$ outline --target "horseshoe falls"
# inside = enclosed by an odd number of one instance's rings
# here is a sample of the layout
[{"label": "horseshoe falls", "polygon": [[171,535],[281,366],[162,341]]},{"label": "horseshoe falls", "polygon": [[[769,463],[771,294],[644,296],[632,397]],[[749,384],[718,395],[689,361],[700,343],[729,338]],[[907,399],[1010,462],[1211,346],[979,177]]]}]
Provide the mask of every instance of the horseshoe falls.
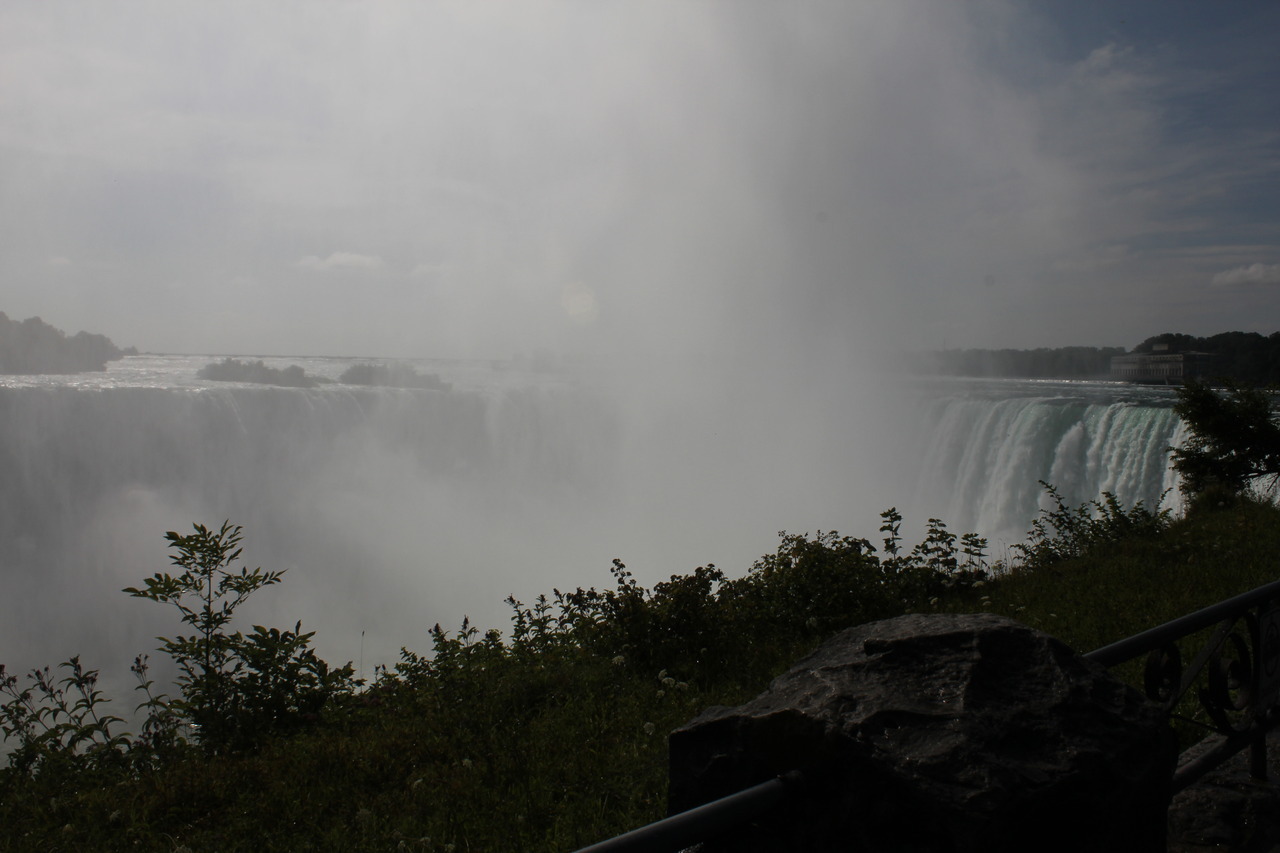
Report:
[{"label": "horseshoe falls", "polygon": [[968,393],[934,396],[922,405],[918,438],[921,458],[912,505],[927,507],[931,516],[943,519],[953,531],[977,531],[995,541],[1020,542],[1039,509],[1052,506],[1040,481],[1052,484],[1071,507],[1113,493],[1126,508],[1140,501],[1149,508],[1181,509],[1176,480],[1167,448],[1181,444],[1185,428],[1174,413],[1172,391],[1162,388],[1134,388],[1103,383],[972,383]]},{"label": "horseshoe falls", "polygon": [[[250,623],[315,628],[317,649],[328,661],[393,663],[401,646],[425,651],[434,622],[453,629],[465,614],[484,627],[506,625],[508,593],[525,600],[552,589],[608,585],[610,560],[621,557],[646,584],[712,561],[737,574],[776,544],[776,530],[835,529],[877,541],[878,511],[896,505],[907,519],[906,541],[914,545],[927,517],[942,518],[953,532],[977,531],[998,545],[1021,540],[1044,497],[1038,479],[1054,483],[1072,505],[1112,491],[1122,502],[1156,504],[1173,485],[1164,448],[1181,440],[1170,391],[1107,384],[905,379],[885,384],[883,398],[815,408],[752,405],[766,388],[733,389],[702,413],[687,405],[638,424],[642,407],[614,388],[561,374],[482,363],[440,362],[415,365],[450,382],[450,390],[353,387],[336,383],[303,389],[209,382],[195,376],[210,357],[140,356],[113,363],[105,374],[0,378],[0,661],[16,669],[84,654],[88,665],[121,670],[175,626],[169,611],[119,592],[169,565],[163,532],[230,521],[244,526],[246,563],[289,572],[284,583],[247,604]],[[277,368],[300,363],[310,376],[337,377],[351,359],[268,359]]]}]

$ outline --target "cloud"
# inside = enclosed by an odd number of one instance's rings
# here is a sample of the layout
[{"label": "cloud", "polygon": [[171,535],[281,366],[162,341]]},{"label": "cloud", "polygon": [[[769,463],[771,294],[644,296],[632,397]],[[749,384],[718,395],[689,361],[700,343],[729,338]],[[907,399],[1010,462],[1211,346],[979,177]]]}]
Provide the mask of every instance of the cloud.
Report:
[{"label": "cloud", "polygon": [[592,289],[580,283],[575,282],[567,285],[563,288],[561,296],[561,304],[567,316],[572,322],[582,325],[590,325],[599,317],[599,307],[595,294]]},{"label": "cloud", "polygon": [[[138,341],[198,306],[198,286],[162,303],[145,295],[202,268],[213,283],[251,275],[277,319],[262,328],[290,339],[254,344],[253,349],[314,349],[285,293],[293,278],[376,277],[389,302],[348,303],[341,287],[313,301],[314,323],[337,352],[370,351],[401,338],[460,355],[608,342],[610,352],[642,352],[673,339],[737,365],[736,341],[765,364],[813,346],[875,349],[931,345],[946,325],[951,345],[1028,346],[1141,339],[1154,304],[1191,317],[1158,321],[1170,329],[1199,323],[1213,273],[1260,259],[1274,263],[1275,122],[1261,121],[1231,67],[1183,62],[1159,45],[1088,26],[1060,45],[1051,5],[923,0],[852,4],[823,1],[721,3],[572,4],[539,0],[497,13],[484,4],[318,4],[297,32],[295,3],[221,7],[131,0],[67,19],[39,4],[16,5],[0,34],[0,175],[0,228],[30,255],[0,257],[0,273],[104,280],[106,265],[122,270],[101,322]],[[32,276],[31,303],[80,298],[74,288],[46,289]],[[1113,306],[1106,330],[1093,315],[1101,302]],[[563,331],[592,320],[593,335],[565,336]],[[992,299],[994,292],[1020,294],[1019,303]],[[73,266],[43,263],[64,254]]]},{"label": "cloud", "polygon": [[1280,284],[1280,264],[1267,265],[1258,263],[1247,266],[1243,266],[1220,272],[1212,278],[1212,285],[1216,287],[1225,287],[1255,284]]},{"label": "cloud", "polygon": [[424,262],[418,264],[411,270],[410,276],[420,278],[434,278],[439,276],[445,269],[445,265],[437,262]]},{"label": "cloud", "polygon": [[374,270],[383,267],[383,260],[377,255],[365,255],[347,252],[335,252],[324,258],[314,255],[309,255],[302,258],[297,262],[298,267],[320,271],[341,270]]},{"label": "cloud", "polygon": [[1124,262],[1131,256],[1130,247],[1126,244],[1114,245],[1082,249],[1079,254],[1053,261],[1052,267],[1053,271],[1069,273],[1093,273]]}]

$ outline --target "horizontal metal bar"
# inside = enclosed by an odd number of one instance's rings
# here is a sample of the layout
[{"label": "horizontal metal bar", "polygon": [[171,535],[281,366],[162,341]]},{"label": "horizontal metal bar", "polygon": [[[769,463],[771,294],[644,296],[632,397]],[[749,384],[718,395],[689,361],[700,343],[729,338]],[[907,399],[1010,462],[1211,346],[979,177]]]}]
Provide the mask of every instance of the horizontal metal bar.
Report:
[{"label": "horizontal metal bar", "polygon": [[1240,615],[1255,605],[1280,597],[1280,581],[1276,581],[1173,620],[1156,627],[1087,653],[1082,657],[1105,666],[1110,667],[1161,647],[1168,643],[1224,620]]},{"label": "horizontal metal bar", "polygon": [[720,834],[777,805],[795,791],[805,779],[801,771],[792,771],[739,792],[658,821],[624,834],[581,849],[576,853],[672,853]]},{"label": "horizontal metal bar", "polygon": [[1222,736],[1205,751],[1179,764],[1172,778],[1171,791],[1176,793],[1190,786],[1209,772],[1225,763],[1229,759],[1246,748],[1252,746],[1259,738],[1263,738],[1280,723],[1280,715],[1274,711],[1255,721],[1245,730]]}]

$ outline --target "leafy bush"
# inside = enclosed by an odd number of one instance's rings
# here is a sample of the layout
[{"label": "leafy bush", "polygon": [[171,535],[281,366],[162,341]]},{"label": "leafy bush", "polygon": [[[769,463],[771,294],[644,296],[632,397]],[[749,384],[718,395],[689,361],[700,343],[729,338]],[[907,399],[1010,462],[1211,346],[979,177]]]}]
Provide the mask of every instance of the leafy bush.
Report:
[{"label": "leafy bush", "polygon": [[174,606],[195,634],[161,639],[163,651],[178,664],[182,698],[171,703],[174,711],[191,723],[197,740],[212,752],[253,747],[266,737],[311,721],[330,696],[353,690],[351,663],[334,671],[308,647],[313,633],[302,634],[299,622],[291,632],[255,626],[252,634],[226,632],[236,610],[252,593],[280,582],[284,574],[243,567],[237,572],[230,565],[241,556],[242,529],[226,522],[215,532],[198,523],[186,537],[170,530],[165,537],[177,552],[171,562],[183,570],[178,576],[160,572],[144,581],[144,588],[125,588],[126,594]]},{"label": "leafy bush", "polygon": [[160,639],[162,648],[178,665],[180,699],[154,692],[146,656],[136,657],[132,669],[144,698],[137,709],[146,713],[138,735],[119,730],[124,720],[103,710],[108,701],[97,688],[98,671],[85,669],[77,656],[59,666],[69,673],[59,680],[48,667],[31,671],[24,682],[0,665],[0,733],[14,747],[8,756],[8,770],[24,778],[61,779],[70,774],[130,774],[158,769],[185,756],[191,738],[211,753],[253,749],[274,737],[315,722],[322,707],[331,700],[352,694],[358,686],[351,664],[332,669],[309,648],[313,633],[302,633],[300,623],[291,631],[255,626],[249,635],[228,630],[236,610],[254,592],[280,582],[284,573],[230,568],[240,555],[241,528],[227,523],[216,531],[197,524],[191,534],[167,533],[180,574],[157,573],[141,587],[124,590],[132,596],[173,605],[195,633]]},{"label": "leafy bush", "polygon": [[1028,532],[1026,542],[1011,546],[1019,556],[1020,567],[1031,569],[1040,568],[1069,559],[1085,556],[1124,539],[1159,534],[1171,524],[1171,510],[1165,509],[1154,512],[1146,508],[1141,501],[1126,510],[1112,493],[1104,492],[1102,498],[1074,507],[1068,507],[1055,487],[1043,481],[1039,481],[1055,507],[1041,510]]},{"label": "leafy bush", "polygon": [[613,561],[614,588],[554,591],[554,603],[542,597],[532,609],[510,598],[514,612],[513,650],[532,645],[542,652],[554,646],[584,649],[601,658],[623,660],[629,666],[651,671],[666,670],[711,682],[723,671],[764,671],[776,663],[779,636],[817,638],[843,626],[900,613],[946,591],[968,588],[988,577],[984,540],[970,533],[958,540],[938,519],[930,520],[928,538],[906,555],[900,553],[898,533],[901,516],[893,508],[884,514],[889,531],[883,559],[869,541],[825,530],[812,535],[781,532],[778,550],[757,560],[746,575],[733,579],[711,564],[644,589],[620,560]]},{"label": "leafy bush", "polygon": [[[120,739],[91,684],[63,683],[65,712],[43,714],[50,723],[76,712],[79,734],[27,750],[34,763],[0,769],[0,849],[171,850],[176,849],[569,851],[654,819],[665,811],[666,734],[710,705],[743,702],[830,633],[858,622],[917,611],[999,611],[1088,649],[1230,594],[1269,566],[1280,526],[1272,514],[1196,519],[1208,529],[1189,535],[1185,528],[1103,549],[1106,538],[1146,532],[1164,515],[1121,509],[1112,498],[1074,510],[1057,503],[1033,528],[1059,557],[1075,548],[1107,555],[1111,562],[1081,583],[1079,563],[1051,572],[1011,572],[992,577],[980,536],[956,536],[934,519],[918,546],[903,546],[896,508],[881,514],[883,546],[837,533],[781,534],[777,548],[736,579],[710,564],[645,588],[619,560],[614,561],[611,587],[541,595],[529,606],[513,599],[510,631],[482,630],[465,618],[456,633],[434,626],[428,654],[402,650],[400,662],[363,686],[311,656],[308,633],[255,628],[247,636],[233,630],[234,612],[246,595],[281,581],[281,573],[231,569],[240,556],[238,526],[168,535],[178,576],[158,575],[132,594],[177,606],[189,636],[162,641],[187,663],[177,700],[153,693],[144,657],[134,663],[148,718],[139,736]],[[56,705],[36,686],[5,718],[9,727]],[[226,716],[190,729],[201,703],[218,703]]]},{"label": "leafy bush", "polygon": [[31,671],[28,675],[29,686],[21,688],[18,676],[7,674],[0,664],[0,693],[8,698],[0,707],[0,728],[6,740],[16,741],[17,746],[9,757],[10,766],[30,775],[93,771],[122,765],[130,743],[128,735],[112,733],[112,727],[123,722],[121,718],[102,712],[101,707],[106,701],[96,687],[98,671],[83,669],[78,656],[60,665],[70,673],[58,681],[48,667]]}]

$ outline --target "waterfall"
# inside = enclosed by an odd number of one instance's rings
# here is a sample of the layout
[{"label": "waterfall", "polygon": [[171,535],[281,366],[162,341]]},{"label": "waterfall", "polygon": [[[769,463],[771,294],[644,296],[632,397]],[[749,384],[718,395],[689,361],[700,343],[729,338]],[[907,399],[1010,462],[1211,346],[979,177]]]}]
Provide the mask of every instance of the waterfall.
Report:
[{"label": "waterfall", "polygon": [[244,615],[260,624],[315,626],[321,656],[340,663],[356,656],[363,631],[367,661],[392,662],[400,645],[422,650],[435,620],[453,628],[465,613],[482,625],[504,625],[506,594],[526,598],[555,588],[607,584],[610,558],[623,557],[647,584],[711,560],[737,574],[773,545],[775,530],[832,529],[876,539],[876,512],[897,504],[912,525],[937,516],[953,530],[1019,541],[1040,505],[1039,479],[1054,483],[1072,504],[1112,491],[1124,503],[1155,503],[1173,485],[1165,448],[1181,439],[1167,393],[1108,390],[1054,396],[1032,383],[974,386],[952,381],[861,408],[856,421],[798,408],[769,419],[688,408],[638,427],[636,406],[623,415],[618,396],[589,385],[529,374],[489,376],[442,391],[325,385],[306,389],[217,384],[164,376],[163,365],[138,361],[151,372],[137,383],[72,379],[0,384],[0,661],[15,667],[54,662],[91,649],[102,656],[93,665],[122,667],[173,628],[171,614],[118,592],[168,565],[163,532],[230,520],[245,527],[246,561],[290,572],[284,590],[262,594]]},{"label": "waterfall", "polygon": [[[523,568],[550,562],[567,533],[549,523],[557,515],[589,527],[592,508],[614,477],[617,423],[603,401],[583,390],[557,384],[449,392],[386,388],[150,387],[85,388],[70,384],[0,388],[0,606],[0,661],[14,666],[60,659],[105,644],[125,659],[154,646],[153,636],[172,630],[172,615],[118,593],[168,564],[162,533],[230,520],[245,527],[246,561],[289,572],[288,595],[263,594],[246,616],[273,624],[324,623],[326,639],[368,631],[370,660],[392,661],[400,644],[418,645],[434,620],[458,620],[478,600],[490,604],[483,618],[498,619],[508,592],[528,593],[517,581]],[[598,556],[574,575],[572,548],[565,547],[565,583],[581,580],[609,558]],[[352,658],[352,650],[329,648],[334,658]]]},{"label": "waterfall", "polygon": [[985,397],[955,396],[932,400],[927,407],[915,501],[946,521],[953,530],[973,530],[993,538],[1017,542],[1043,504],[1044,494],[1040,480],[1055,486],[1068,506],[1099,499],[1105,493],[1113,493],[1125,507],[1141,501],[1148,508],[1178,507],[1177,485],[1167,449],[1183,441],[1183,426],[1166,401],[1092,401],[1088,399],[1032,396],[992,399]]}]

